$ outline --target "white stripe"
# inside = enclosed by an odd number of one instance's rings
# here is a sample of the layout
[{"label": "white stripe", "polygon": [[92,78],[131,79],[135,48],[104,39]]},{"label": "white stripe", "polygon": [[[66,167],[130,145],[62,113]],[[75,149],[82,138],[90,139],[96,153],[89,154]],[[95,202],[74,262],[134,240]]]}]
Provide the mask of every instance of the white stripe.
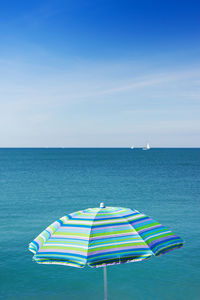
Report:
[{"label": "white stripe", "polygon": [[170,233],[172,232],[170,231],[166,231],[164,232],[155,234],[150,236],[146,238],[143,239],[146,241],[154,237],[156,237],[163,234]]}]

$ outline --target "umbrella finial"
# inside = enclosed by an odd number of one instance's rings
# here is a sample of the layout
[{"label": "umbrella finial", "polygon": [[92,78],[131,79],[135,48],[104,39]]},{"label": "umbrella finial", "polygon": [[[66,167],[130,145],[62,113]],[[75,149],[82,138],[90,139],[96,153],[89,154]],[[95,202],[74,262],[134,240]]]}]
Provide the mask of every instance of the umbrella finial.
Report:
[{"label": "umbrella finial", "polygon": [[100,208],[105,208],[105,206],[103,202],[101,203],[100,204]]}]

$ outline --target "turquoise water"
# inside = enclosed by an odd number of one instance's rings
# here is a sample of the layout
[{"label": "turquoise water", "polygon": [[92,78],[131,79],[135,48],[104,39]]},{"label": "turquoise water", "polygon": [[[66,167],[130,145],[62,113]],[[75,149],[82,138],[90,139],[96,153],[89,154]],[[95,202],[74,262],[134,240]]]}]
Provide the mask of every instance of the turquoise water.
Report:
[{"label": "turquoise water", "polygon": [[101,201],[110,206],[121,206],[134,208],[147,214],[169,228],[184,239],[185,243],[184,247],[157,258],[154,257],[146,261],[108,267],[108,286],[109,300],[200,300],[200,287],[199,283],[200,271],[199,255],[200,251],[200,217],[200,149],[152,149],[148,151],[124,149],[0,149],[0,227],[1,231],[0,254],[0,298],[12,300],[51,300],[55,299],[92,300],[103,300],[103,268],[93,269],[88,267],[80,269],[70,267],[51,265],[38,265],[32,261],[32,253],[28,251],[28,244],[45,228],[55,220],[70,212],[90,207],[97,207]]}]

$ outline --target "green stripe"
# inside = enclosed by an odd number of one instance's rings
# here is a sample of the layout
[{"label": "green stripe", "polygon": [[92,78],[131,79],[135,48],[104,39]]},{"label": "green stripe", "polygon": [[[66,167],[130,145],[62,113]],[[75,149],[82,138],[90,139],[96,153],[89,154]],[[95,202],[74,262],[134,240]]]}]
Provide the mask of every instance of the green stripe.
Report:
[{"label": "green stripe", "polygon": [[146,240],[146,243],[149,243],[147,244],[152,243],[150,242],[166,237],[175,235],[172,233],[165,233],[167,234],[162,234],[158,236],[150,238],[151,239]]},{"label": "green stripe", "polygon": [[[113,249],[118,249],[119,247],[121,248],[125,248],[125,249],[130,246],[133,246],[134,250],[134,251],[138,249],[136,248],[135,250],[134,245],[135,247],[138,246],[145,246],[147,245],[143,242],[139,242],[141,243],[130,243],[120,244],[107,246],[103,246],[92,248],[90,248],[88,249],[88,253],[99,251]],[[148,247],[147,250],[149,249]]]},{"label": "green stripe", "polygon": [[[54,246],[42,246],[40,249],[44,250],[49,249],[56,250],[54,251],[59,250],[67,250],[65,251],[69,250],[78,251],[85,253],[87,253],[87,249],[78,247],[64,246],[52,245]],[[43,253],[42,252],[40,253],[39,254],[39,255]],[[65,254],[64,252],[63,254]]]},{"label": "green stripe", "polygon": [[141,234],[142,238],[144,238],[148,237],[152,235],[154,235],[158,233],[160,233],[166,231],[170,231],[166,229],[165,230],[162,226],[162,228],[156,230],[156,229],[152,232],[148,232],[148,231],[143,234],[144,233]]},{"label": "green stripe", "polygon": [[123,242],[128,241],[130,241],[141,240],[141,237],[138,235],[132,236],[128,235],[130,236],[122,236],[121,238],[117,237],[119,238],[111,238],[110,240],[104,239],[101,240],[103,241],[99,240],[95,240],[91,242],[90,241],[90,246],[97,245],[99,245],[107,243],[113,243],[120,242],[118,243],[125,241]]},{"label": "green stripe", "polygon": [[[155,222],[142,226],[140,226],[134,229],[137,231],[140,231],[147,228],[150,228],[156,225],[161,225],[157,222]],[[134,223],[133,226],[134,228]]]}]

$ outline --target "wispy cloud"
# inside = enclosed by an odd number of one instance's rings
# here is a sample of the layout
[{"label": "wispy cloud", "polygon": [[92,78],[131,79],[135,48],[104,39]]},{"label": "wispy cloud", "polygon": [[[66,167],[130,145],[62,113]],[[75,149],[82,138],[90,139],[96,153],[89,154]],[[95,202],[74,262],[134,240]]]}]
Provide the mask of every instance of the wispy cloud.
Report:
[{"label": "wispy cloud", "polygon": [[[176,89],[176,93],[185,97],[199,97],[199,91],[197,87],[192,90],[188,90],[192,85],[196,84],[200,77],[200,71],[196,69],[192,69],[179,71],[169,70],[161,72],[156,71],[139,74],[135,72],[124,75],[124,65],[121,62],[121,76],[118,62],[116,68],[111,63],[110,68],[108,64],[93,67],[92,65],[86,66],[82,65],[78,67],[62,70],[52,68],[50,69],[41,66],[37,69],[30,64],[21,65],[13,64],[9,61],[2,61],[1,63],[4,67],[5,73],[0,85],[0,90],[6,94],[11,95],[15,94],[15,99],[21,96],[38,99],[45,101],[52,101],[54,98],[57,101],[71,101],[81,99],[85,99],[89,100],[90,98],[117,95],[121,95],[124,93],[147,92],[152,88],[156,93],[161,94],[160,88],[168,88],[169,93],[171,88]],[[118,70],[118,77],[111,69]],[[37,70],[43,76],[38,77]],[[182,85],[185,81],[185,86]],[[125,66],[127,66],[126,61]]]},{"label": "wispy cloud", "polygon": [[129,91],[129,90],[133,90],[146,87],[153,87],[164,83],[168,83],[181,80],[190,79],[197,76],[200,77],[200,72],[196,70],[192,70],[194,71],[176,72],[178,73],[171,72],[164,74],[151,74],[142,78],[137,78],[133,79],[130,83],[126,85],[122,84],[113,88],[107,89],[100,91],[99,90],[99,94],[111,94]]},{"label": "wispy cloud", "polygon": [[[83,63],[65,66],[61,71],[59,67],[42,65],[36,66],[31,63],[23,63],[19,61],[14,63],[9,60],[0,60],[3,71],[1,75],[0,86],[1,95],[0,102],[0,127],[1,134],[4,138],[0,145],[4,144],[8,141],[13,143],[21,139],[30,141],[30,145],[36,146],[38,141],[42,141],[40,145],[67,145],[62,143],[62,139],[73,141],[75,146],[91,146],[95,140],[95,145],[99,145],[107,139],[106,145],[111,147],[110,139],[117,145],[122,146],[134,136],[140,144],[145,142],[144,135],[154,143],[158,135],[178,133],[181,135],[183,131],[188,132],[197,132],[196,128],[200,125],[197,118],[200,112],[198,98],[200,93],[197,83],[200,79],[200,72],[195,68],[186,68],[182,70],[169,69],[157,70],[156,68],[148,69],[138,72],[139,66],[132,66],[127,62],[116,62],[101,64]],[[83,137],[87,140],[86,145],[81,141]]]}]

